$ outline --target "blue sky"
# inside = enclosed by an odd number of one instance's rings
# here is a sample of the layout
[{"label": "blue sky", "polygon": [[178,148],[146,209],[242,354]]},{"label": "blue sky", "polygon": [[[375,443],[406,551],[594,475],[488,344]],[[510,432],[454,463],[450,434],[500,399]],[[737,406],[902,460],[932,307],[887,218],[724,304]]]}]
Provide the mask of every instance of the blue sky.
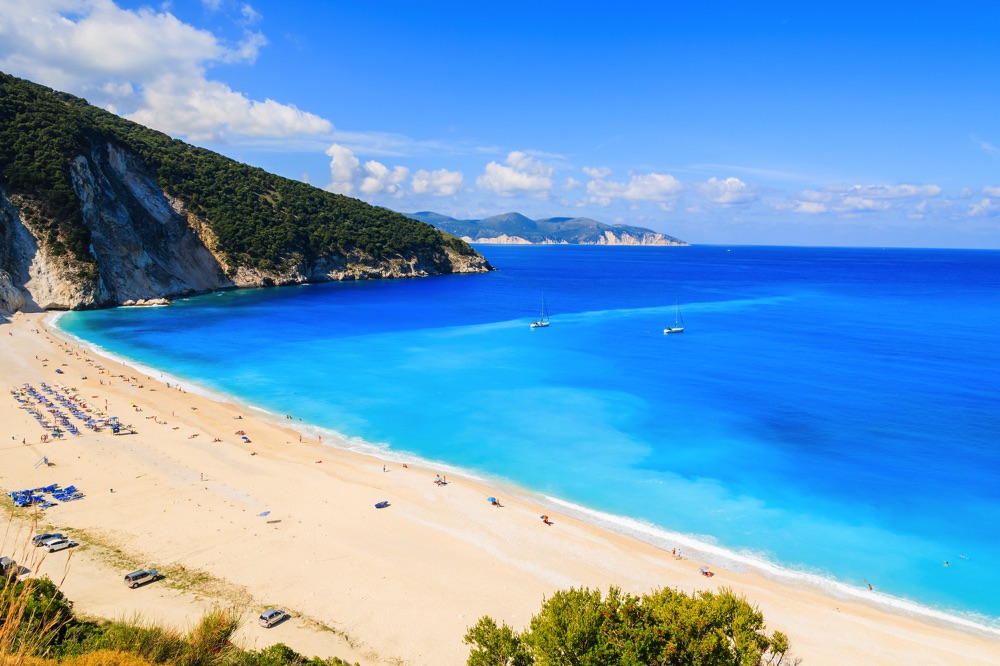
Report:
[{"label": "blue sky", "polygon": [[404,212],[431,210],[467,219],[516,210],[532,217],[580,216],[653,228],[696,243],[979,247],[1000,248],[1000,5],[959,1],[934,7],[911,3],[543,2],[466,3],[385,1],[376,3],[194,0],[147,4],[122,0],[0,0],[0,70],[70,92],[151,127],[285,176]]}]

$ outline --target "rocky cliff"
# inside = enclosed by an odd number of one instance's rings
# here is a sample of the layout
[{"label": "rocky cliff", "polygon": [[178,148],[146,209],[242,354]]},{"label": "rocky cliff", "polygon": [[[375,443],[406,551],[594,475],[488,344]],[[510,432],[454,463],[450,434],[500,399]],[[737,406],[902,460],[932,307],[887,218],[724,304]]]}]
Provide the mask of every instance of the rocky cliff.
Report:
[{"label": "rocky cliff", "polygon": [[[163,191],[140,158],[109,142],[71,160],[69,167],[74,191],[79,200],[83,224],[90,232],[92,263],[82,262],[65,253],[54,254],[45,242],[44,202],[25,194],[10,195],[0,188],[0,309],[9,312],[24,309],[86,309],[229,288],[283,285],[336,280],[424,276],[443,272],[439,262],[417,255],[374,260],[360,251],[327,256],[272,270],[228,265],[224,255],[212,249],[218,247],[209,225]],[[482,272],[491,267],[479,254],[463,255],[449,249],[447,263],[452,272]]]},{"label": "rocky cliff", "polygon": [[484,258],[460,239],[386,209],[271,174],[135,124],[77,98],[0,72],[0,310],[97,308],[127,303],[146,303],[179,295],[222,289],[350,279],[403,277],[492,270]]}]

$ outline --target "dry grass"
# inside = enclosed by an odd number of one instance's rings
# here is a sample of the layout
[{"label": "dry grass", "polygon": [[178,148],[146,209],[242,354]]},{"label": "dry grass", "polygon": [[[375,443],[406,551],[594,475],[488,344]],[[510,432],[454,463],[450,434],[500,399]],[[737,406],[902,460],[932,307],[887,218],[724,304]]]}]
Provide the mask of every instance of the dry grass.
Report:
[{"label": "dry grass", "polygon": [[[98,651],[66,658],[61,661],[32,657],[27,657],[19,666],[154,666],[152,662],[148,661],[137,655],[113,650],[98,650]],[[0,656],[0,666],[8,666],[6,662]]]},{"label": "dry grass", "polygon": [[[44,559],[45,551],[31,545],[31,537],[38,528],[38,513],[35,512],[31,521],[27,523],[9,516],[0,543],[0,554],[16,560],[16,571],[7,573],[0,582],[0,654],[4,666],[20,666],[29,656],[40,653],[65,620],[65,616],[54,611],[55,599],[38,604],[33,593],[37,584],[17,583],[23,572],[36,570]],[[61,579],[56,585],[57,589],[64,580],[69,567],[69,557]]]},{"label": "dry grass", "polygon": [[74,533],[77,539],[83,543],[104,563],[125,573],[142,568],[151,567],[155,568],[164,576],[163,584],[179,591],[186,592],[212,599],[218,599],[230,605],[249,605],[252,601],[252,596],[244,587],[236,585],[202,570],[188,568],[180,564],[160,565],[141,558],[122,549],[110,535],[93,530],[77,529]]}]

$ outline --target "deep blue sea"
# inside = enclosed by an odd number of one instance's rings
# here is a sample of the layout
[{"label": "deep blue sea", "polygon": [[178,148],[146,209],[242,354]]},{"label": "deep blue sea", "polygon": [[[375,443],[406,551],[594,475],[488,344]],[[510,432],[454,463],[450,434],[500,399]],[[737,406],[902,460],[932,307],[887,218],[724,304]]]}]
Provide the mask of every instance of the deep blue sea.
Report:
[{"label": "deep blue sea", "polygon": [[[670,548],[679,544],[690,557],[739,569],[755,567],[775,577],[906,607],[910,602],[1000,631],[1000,251],[695,246],[691,247],[480,246],[498,271],[488,274],[237,291],[197,297],[159,308],[130,308],[65,314],[59,327],[108,351],[283,417],[290,413],[312,432],[333,430],[392,459],[421,458],[538,494],[541,501]],[[677,304],[687,327],[683,334],[663,335]],[[552,325],[532,331],[544,295]]]}]

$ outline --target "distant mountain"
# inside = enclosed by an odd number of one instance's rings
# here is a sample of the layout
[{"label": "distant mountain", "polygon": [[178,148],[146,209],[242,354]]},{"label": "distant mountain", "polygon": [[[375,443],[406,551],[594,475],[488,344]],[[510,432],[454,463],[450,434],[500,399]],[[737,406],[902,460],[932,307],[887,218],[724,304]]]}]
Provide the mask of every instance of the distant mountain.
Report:
[{"label": "distant mountain", "polygon": [[556,217],[534,220],[515,212],[493,216],[480,220],[461,220],[433,212],[426,211],[408,214],[410,218],[430,224],[439,229],[471,243],[496,244],[586,244],[611,245],[689,245],[684,241],[649,229],[625,225],[609,225],[587,218]]}]

